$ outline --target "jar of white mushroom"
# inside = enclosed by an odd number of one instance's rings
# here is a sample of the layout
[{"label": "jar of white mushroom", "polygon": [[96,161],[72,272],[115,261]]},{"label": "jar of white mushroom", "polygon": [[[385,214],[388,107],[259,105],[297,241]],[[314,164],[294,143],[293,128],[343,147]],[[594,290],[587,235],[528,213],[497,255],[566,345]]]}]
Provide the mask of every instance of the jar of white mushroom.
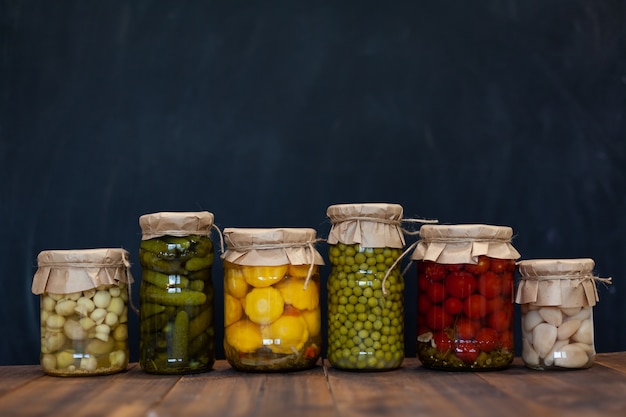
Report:
[{"label": "jar of white mushroom", "polygon": [[517,263],[520,279],[516,294],[516,303],[521,304],[522,356],[523,362],[527,367],[538,370],[561,369],[578,369],[591,367],[595,358],[593,307],[599,299],[595,281],[610,283],[610,278],[606,279],[593,276],[594,260],[586,258],[581,259],[555,259],[525,260]]},{"label": "jar of white mushroom", "polygon": [[32,293],[40,295],[41,367],[46,374],[58,376],[103,375],[122,371],[127,368],[129,355],[128,340],[128,307],[130,284],[132,280],[128,252],[122,249],[90,249],[86,250],[71,250],[43,251],[38,256],[38,268],[33,281]]}]

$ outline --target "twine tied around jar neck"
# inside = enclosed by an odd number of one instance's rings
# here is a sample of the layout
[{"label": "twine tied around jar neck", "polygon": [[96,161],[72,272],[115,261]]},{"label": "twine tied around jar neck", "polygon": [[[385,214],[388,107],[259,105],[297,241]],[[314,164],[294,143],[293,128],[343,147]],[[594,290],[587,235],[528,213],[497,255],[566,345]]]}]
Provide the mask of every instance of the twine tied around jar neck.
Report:
[{"label": "twine tied around jar neck", "polygon": [[243,252],[253,250],[266,250],[290,248],[308,248],[310,256],[309,268],[304,283],[303,289],[306,290],[311,277],[315,263],[315,250],[314,246],[316,243],[325,241],[325,239],[317,238],[311,241],[296,243],[297,242],[289,243],[271,243],[265,244],[243,245],[232,246],[231,249]]},{"label": "twine tied around jar neck", "polygon": [[[386,281],[389,276],[391,272],[399,263],[403,258],[415,248],[418,243],[418,241],[412,243],[409,247],[402,252],[402,253],[387,270],[383,279],[382,284],[382,290],[383,296],[387,296],[387,292],[385,286]],[[416,219],[408,218],[406,219],[401,219],[397,221],[398,225],[404,222],[408,223],[412,223],[433,224],[438,223],[438,219]],[[420,234],[419,230],[415,231],[410,231],[404,228],[400,228],[403,233],[409,235],[418,235]],[[409,263],[401,273],[403,277],[410,267],[411,263],[410,261]]]},{"label": "twine tied around jar neck", "polygon": [[605,284],[612,284],[612,277],[604,278],[598,277],[591,275],[583,275],[570,274],[566,275],[559,275],[537,276],[521,276],[520,279],[523,280],[533,281],[548,280],[580,280],[581,282],[589,280],[596,282],[601,282]]},{"label": "twine tied around jar neck", "polygon": [[447,237],[443,238],[435,237],[429,238],[422,238],[422,241],[426,243],[456,243],[479,242],[494,242],[511,243],[513,238],[500,238],[496,237],[486,238],[460,237]]}]

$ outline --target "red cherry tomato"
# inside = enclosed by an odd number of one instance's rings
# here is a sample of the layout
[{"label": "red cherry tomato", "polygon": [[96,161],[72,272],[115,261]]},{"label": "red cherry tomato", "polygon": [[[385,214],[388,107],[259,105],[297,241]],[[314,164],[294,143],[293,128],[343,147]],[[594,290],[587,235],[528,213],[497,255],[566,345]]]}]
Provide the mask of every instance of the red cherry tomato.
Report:
[{"label": "red cherry tomato", "polygon": [[466,316],[472,319],[480,319],[486,316],[488,309],[487,299],[483,295],[477,294],[472,294],[464,300],[463,311]]},{"label": "red cherry tomato", "polygon": [[508,349],[509,351],[513,351],[514,347],[513,331],[505,331],[499,333],[499,344],[501,349]]},{"label": "red cherry tomato", "polygon": [[489,270],[490,266],[490,260],[488,257],[480,255],[478,258],[477,264],[466,264],[465,269],[473,274],[478,275],[483,273]]},{"label": "red cherry tomato", "polygon": [[428,311],[426,317],[426,323],[429,328],[433,330],[442,330],[452,324],[452,316],[446,313],[444,309],[439,305],[432,305]]},{"label": "red cherry tomato", "polygon": [[434,303],[439,303],[443,302],[446,296],[446,290],[443,284],[439,282],[434,282],[429,285],[426,291],[428,298]]},{"label": "red cherry tomato", "polygon": [[470,320],[466,318],[459,318],[455,325],[455,336],[457,340],[470,340],[474,338],[475,330],[474,323]]},{"label": "red cherry tomato", "polygon": [[477,358],[480,352],[476,342],[472,341],[468,341],[460,341],[455,344],[455,356],[464,362],[470,364],[474,362]]},{"label": "red cherry tomato", "polygon": [[445,353],[453,348],[453,343],[446,334],[445,332],[441,331],[434,333],[433,340],[436,348],[441,352]]},{"label": "red cherry tomato", "polygon": [[458,314],[462,312],[463,304],[461,300],[457,298],[453,297],[448,297],[444,302],[443,307],[444,305],[444,310],[449,314],[453,316]]},{"label": "red cherry tomato", "polygon": [[502,297],[498,297],[487,300],[488,308],[488,313],[501,310],[504,308],[504,301]]},{"label": "red cherry tomato", "polygon": [[419,294],[417,300],[417,310],[419,314],[426,314],[432,304],[430,300],[427,295],[423,294]]},{"label": "red cherry tomato", "polygon": [[514,287],[514,273],[512,272],[506,272],[502,274],[502,294],[503,296],[512,298]]},{"label": "red cherry tomato", "polygon": [[475,338],[480,350],[486,352],[490,352],[493,350],[498,348],[500,343],[498,333],[495,329],[491,328],[482,328],[476,333]]},{"label": "red cherry tomato", "polygon": [[430,285],[432,281],[428,280],[424,274],[418,274],[418,290],[422,291],[426,291],[427,289]]},{"label": "red cherry tomato", "polygon": [[507,271],[511,272],[514,271],[515,265],[515,261],[510,259],[500,259],[492,258],[490,262],[490,270],[496,273],[503,273]]},{"label": "red cherry tomato", "polygon": [[446,264],[445,267],[448,271],[453,271],[451,272],[462,270],[464,266],[464,264]]},{"label": "red cherry tomato", "polygon": [[501,276],[491,271],[480,274],[477,280],[477,289],[480,294],[484,295],[487,299],[491,299],[500,296],[502,292],[503,285]]},{"label": "red cherry tomato", "polygon": [[446,276],[446,271],[444,266],[430,261],[422,261],[423,266],[424,270],[424,275],[427,280],[436,281],[444,280],[442,279]]},{"label": "red cherry tomato", "polygon": [[489,326],[493,328],[498,331],[504,331],[509,329],[511,324],[511,316],[506,311],[502,310],[498,310],[491,313],[488,319]]},{"label": "red cherry tomato", "polygon": [[476,279],[471,273],[464,271],[456,271],[449,274],[445,281],[445,287],[448,293],[452,296],[460,299],[464,299],[474,292],[476,285]]}]

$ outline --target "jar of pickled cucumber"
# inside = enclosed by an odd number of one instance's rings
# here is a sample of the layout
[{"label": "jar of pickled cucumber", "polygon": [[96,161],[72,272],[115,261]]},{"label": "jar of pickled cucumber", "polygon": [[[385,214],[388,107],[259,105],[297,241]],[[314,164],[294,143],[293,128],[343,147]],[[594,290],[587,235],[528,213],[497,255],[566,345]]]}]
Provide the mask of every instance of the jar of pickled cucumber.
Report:
[{"label": "jar of pickled cucumber", "polygon": [[402,206],[396,204],[378,203],[340,204],[328,207],[327,214],[332,223],[328,238],[331,272],[327,282],[328,308],[328,338],[327,357],[332,366],[338,369],[353,371],[380,371],[398,369],[404,360],[404,280],[396,261],[400,258],[405,242],[403,233],[400,226],[403,212]]},{"label": "jar of pickled cucumber", "polygon": [[140,289],[140,338],[139,363],[144,372],[157,374],[181,374],[205,372],[212,369],[215,360],[214,337],[214,288],[212,278],[212,268],[214,257],[214,249],[210,235],[214,217],[209,211],[196,212],[163,212],[143,215],[138,219],[143,233],[139,253],[142,270],[142,279]]},{"label": "jar of pickled cucumber", "polygon": [[226,228],[223,233],[227,249],[222,256],[224,275],[224,323],[225,329],[224,346],[226,358],[235,370],[251,372],[277,372],[305,370],[314,367],[320,356],[322,344],[320,298],[320,266],[324,264],[323,259],[314,246],[317,241],[315,229],[305,228],[283,228],[261,229]]},{"label": "jar of pickled cucumber", "polygon": [[522,350],[522,359],[526,366],[536,370],[589,368],[593,364],[595,357],[593,313],[592,309],[599,299],[594,281],[599,280],[610,283],[610,279],[597,278],[593,274],[594,260],[586,258],[582,259],[553,259],[525,260],[518,263],[520,279],[516,295],[516,303],[521,304]]},{"label": "jar of pickled cucumber", "polygon": [[456,225],[423,225],[420,229],[420,239],[411,257],[417,264],[418,291],[417,300],[417,356],[425,367],[444,370],[495,370],[507,368],[514,359],[514,317],[513,300],[515,261],[520,255],[511,243],[512,231],[511,227],[477,224]]},{"label": "jar of pickled cucumber", "polygon": [[129,253],[122,249],[98,249],[41,251],[38,257],[38,266],[32,285],[32,293],[40,295],[41,367],[46,374],[57,376],[85,376],[110,374],[124,371],[127,367],[129,358],[128,335],[128,303],[132,278],[130,271]]}]

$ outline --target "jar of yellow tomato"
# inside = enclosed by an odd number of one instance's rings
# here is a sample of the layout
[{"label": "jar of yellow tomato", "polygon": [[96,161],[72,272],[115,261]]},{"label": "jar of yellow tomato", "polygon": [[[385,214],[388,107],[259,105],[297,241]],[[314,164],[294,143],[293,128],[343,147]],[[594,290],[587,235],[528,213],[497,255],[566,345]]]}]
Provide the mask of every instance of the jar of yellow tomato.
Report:
[{"label": "jar of yellow tomato", "polygon": [[320,302],[320,278],[319,267],[325,263],[315,247],[317,231],[307,228],[279,228],[265,229],[225,228],[223,234],[227,249],[222,256],[224,275],[224,345],[226,360],[237,370],[251,372],[271,372],[294,371],[312,368],[319,359],[322,344]]}]

